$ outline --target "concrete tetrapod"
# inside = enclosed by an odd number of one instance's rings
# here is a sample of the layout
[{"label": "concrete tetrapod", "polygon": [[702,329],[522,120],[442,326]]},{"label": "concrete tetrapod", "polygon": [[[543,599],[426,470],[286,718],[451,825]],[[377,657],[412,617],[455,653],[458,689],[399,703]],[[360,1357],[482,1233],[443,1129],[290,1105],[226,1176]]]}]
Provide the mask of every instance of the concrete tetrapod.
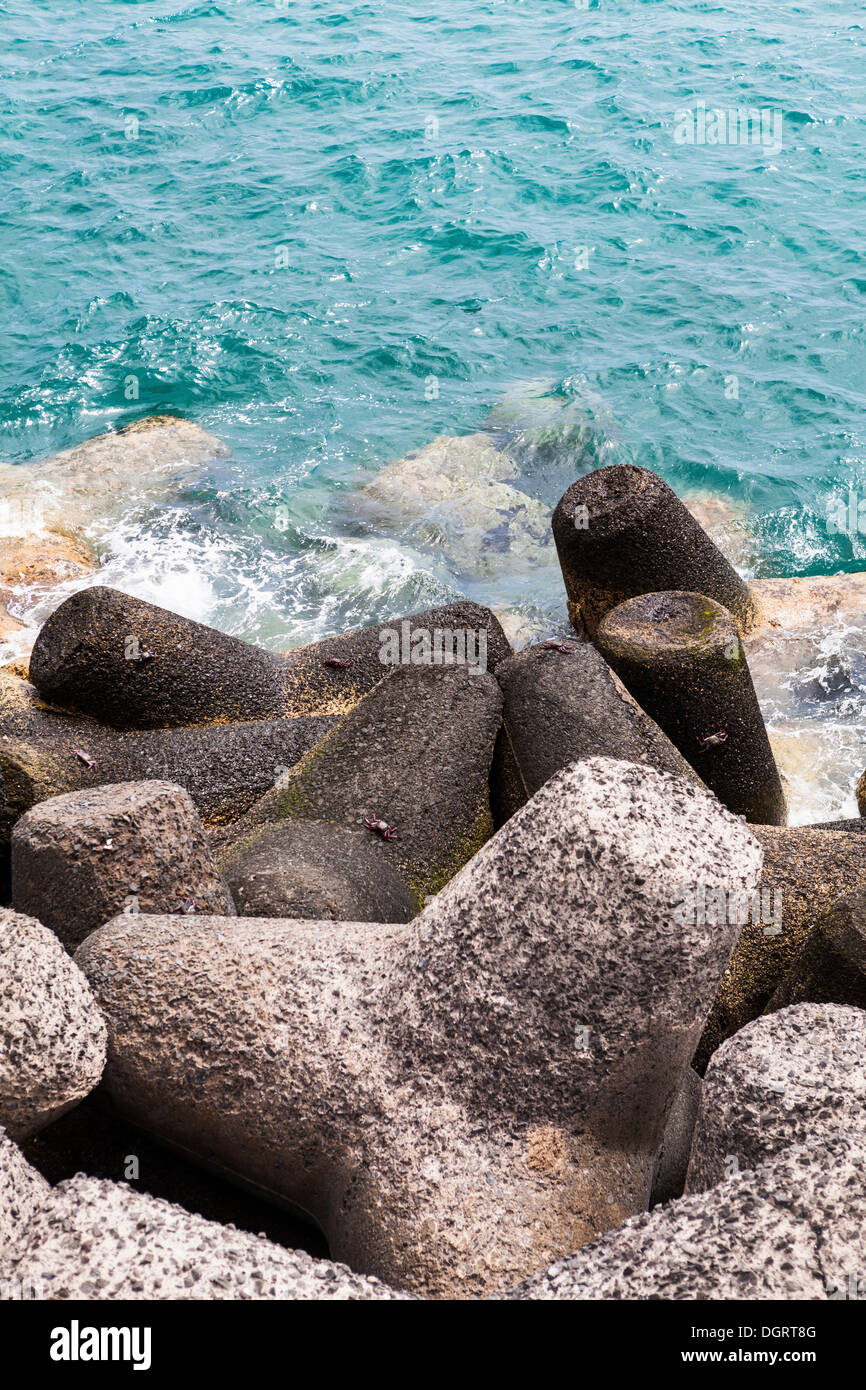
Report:
[{"label": "concrete tetrapod", "polygon": [[433,658],[438,634],[440,659],[444,659],[447,635],[453,657],[456,637],[465,664],[485,669],[511,652],[496,617],[479,605],[463,602],[377,624],[280,656],[111,588],[95,586],[75,593],[55,610],[39,633],[30,658],[29,678],[45,699],[82,712],[117,728],[140,729],[237,720],[256,720],[297,714],[344,714],[396,664],[418,663],[425,639]]},{"label": "concrete tetrapod", "polygon": [[755,621],[755,606],[748,587],[672,489],[656,473],[631,465],[615,465],[593,471],[574,483],[562,497],[553,514],[553,531],[567,594],[570,619],[579,631],[581,624],[593,639],[605,614],[631,596],[667,590],[688,590],[706,594],[731,611],[746,633]]},{"label": "concrete tetrapod", "polygon": [[503,700],[496,680],[485,672],[473,674],[465,667],[406,666],[392,671],[231,830],[232,843],[220,861],[239,912],[247,916],[311,917],[338,920],[405,921],[422,907],[425,896],[439,891],[491,833],[488,778]]},{"label": "concrete tetrapod", "polygon": [[802,950],[773,994],[767,1006],[768,1012],[806,1001],[852,1005],[866,1010],[866,887],[861,887],[841,898],[817,921]]},{"label": "concrete tetrapod", "polygon": [[34,919],[8,910],[0,911],[0,1123],[16,1138],[23,1138],[50,1124],[93,1090],[102,1075],[106,1052],[106,1026],[86,980],[52,932]]},{"label": "concrete tetrapod", "polygon": [[199,817],[187,792],[172,783],[153,780],[106,785],[53,798],[39,804],[16,822],[12,837],[12,899],[15,910],[30,914],[52,930],[69,950],[74,950],[89,933],[121,911],[234,914],[234,904],[215,863]]},{"label": "concrete tetrapod", "polygon": [[698,593],[673,591],[645,594],[629,600],[607,614],[598,628],[598,647],[642,708],[654,720],[728,809],[755,824],[784,824],[787,816],[784,794],[734,618],[724,607]]},{"label": "concrete tetrapod", "polygon": [[393,1299],[401,1296],[379,1282],[356,1275],[343,1266],[276,1245],[263,1238],[188,1212],[178,1205],[138,1192],[126,1184],[78,1176],[51,1188],[0,1129],[0,1286],[11,1299],[94,1300],[267,1300]]},{"label": "concrete tetrapod", "polygon": [[597,757],[556,773],[411,924],[340,924],[244,918],[118,918],[89,937],[76,955],[110,1021],[109,1093],[129,1119],[210,1164],[310,1213],[324,1231],[334,1257],[403,1289],[440,1296],[468,1296],[504,1289],[647,1206],[654,1159],[667,1116],[734,942],[734,928],[680,925],[675,917],[684,882],[703,881],[751,893],[760,875],[761,853],[750,832],[703,788],[662,772]]},{"label": "concrete tetrapod", "polygon": [[504,694],[503,725],[498,739],[491,777],[491,799],[495,823],[500,826],[557,771],[575,761],[592,756],[605,756],[655,767],[689,778],[701,780],[653,720],[646,715],[594,647],[585,641],[534,645],[500,663],[494,672]]},{"label": "concrete tetrapod", "polygon": [[[712,1053],[721,1042],[761,1014],[797,960],[816,927],[841,894],[854,893],[866,879],[866,837],[848,832],[800,827],[753,826],[751,831],[765,850],[760,899],[739,919],[741,928],[737,946],[725,972],[693,1063],[702,1074]],[[834,1002],[857,1003],[856,999],[843,998]]]},{"label": "concrete tetrapod", "polygon": [[584,1249],[531,1278],[511,1294],[512,1298],[535,1300],[820,1300],[845,1297],[849,1271],[863,1271],[866,1258],[866,1141],[860,1132],[795,1146],[709,1190],[674,1201],[628,1221]]},{"label": "concrete tetrapod", "polygon": [[835,1133],[859,1132],[866,1137],[866,1011],[852,1007],[803,1003],[755,1020],[725,1042],[712,1056],[704,1080],[685,1189],[689,1193],[708,1189],[741,1169],[750,1169],[792,1145],[830,1137]]},{"label": "concrete tetrapod", "polygon": [[205,824],[219,824],[236,820],[284,775],[337,721],[332,717],[303,717],[123,732],[106,727],[81,714],[74,714],[46,705],[31,685],[18,677],[0,672],[0,768],[4,789],[4,803],[0,812],[0,847],[8,842],[14,822],[34,805],[55,796],[108,783],[157,779],[179,784],[190,794]]}]

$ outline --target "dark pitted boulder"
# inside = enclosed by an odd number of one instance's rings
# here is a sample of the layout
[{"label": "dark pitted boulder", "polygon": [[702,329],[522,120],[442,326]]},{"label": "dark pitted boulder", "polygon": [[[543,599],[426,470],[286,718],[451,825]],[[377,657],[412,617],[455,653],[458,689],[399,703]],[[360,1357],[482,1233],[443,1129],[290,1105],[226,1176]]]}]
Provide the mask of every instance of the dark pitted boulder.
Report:
[{"label": "dark pitted boulder", "polygon": [[[239,911],[245,915],[295,915],[306,901],[315,915],[354,920],[406,920],[428,895],[437,892],[486,840],[492,829],[487,781],[501,712],[502,695],[493,676],[461,667],[405,666],[392,672],[252,809],[233,833],[238,838],[222,855],[221,864]],[[363,825],[366,817],[398,829],[393,841]]]},{"label": "dark pitted boulder", "polygon": [[692,780],[701,780],[651,718],[641,709],[595,648],[589,643],[575,641],[551,646],[541,643],[501,662],[494,672],[504,694],[503,723],[497,743],[491,778],[491,791],[495,823],[500,826],[560,768],[591,756],[607,756],[668,771]]},{"label": "dark pitted boulder", "polygon": [[705,1192],[682,1198],[635,1218],[523,1283],[510,1297],[533,1300],[820,1300],[843,1296],[849,1272],[863,1271],[866,1260],[866,1142],[860,1133],[790,1147],[752,1171],[744,1172]]},{"label": "dark pitted boulder", "polygon": [[598,628],[598,647],[643,709],[649,714],[728,809],[755,824],[785,824],[787,813],[784,795],[735,619],[719,604],[697,592],[646,593],[624,603],[606,615]]},{"label": "dark pitted boulder", "polygon": [[841,898],[817,921],[802,950],[773,994],[767,1007],[770,1011],[807,1001],[848,1005],[866,1009],[866,871],[863,886]]},{"label": "dark pitted boulder", "polygon": [[581,621],[589,635],[594,638],[603,616],[631,596],[667,590],[687,590],[705,594],[730,610],[746,632],[755,621],[755,607],[747,585],[668,485],[653,472],[630,465],[617,465],[593,471],[574,483],[559,501],[553,516],[553,531],[567,594],[572,623],[580,630]]},{"label": "dark pitted boulder", "polygon": [[95,585],[73,594],[54,611],[39,633],[30,658],[29,679],[45,699],[83,712],[117,728],[148,728],[222,720],[261,719],[285,714],[283,664],[274,655],[219,631],[110,588]]},{"label": "dark pitted boulder", "polygon": [[137,729],[241,720],[255,720],[301,714],[344,714],[396,664],[411,660],[413,633],[427,634],[432,649],[439,632],[441,650],[455,652],[454,639],[469,665],[474,661],[484,670],[511,652],[500,626],[490,611],[466,601],[374,625],[279,656],[164,609],[106,587],[94,586],[76,593],[57,608],[40,631],[30,659],[30,680],[46,700],[87,714],[117,728]]},{"label": "dark pitted boulder", "polygon": [[760,849],[748,830],[700,786],[665,773],[606,759],[590,759],[556,773],[411,924],[305,922],[247,918],[120,917],[90,936],[76,955],[110,1021],[109,1093],[126,1118],[225,1172],[310,1213],[324,1232],[334,1257],[414,1292],[465,1297],[507,1287],[647,1206],[654,1160],[672,1100],[680,1084],[735,937],[725,926],[682,925],[676,916],[683,884],[699,880],[752,892],[760,873]]},{"label": "dark pitted boulder", "polygon": [[743,1169],[751,1169],[791,1146],[858,1131],[866,1137],[866,1011],[852,1007],[803,1003],[755,1020],[725,1042],[711,1058],[705,1077],[686,1184],[687,1193],[706,1190]]},{"label": "dark pitted boulder", "polygon": [[0,672],[0,768],[6,795],[0,813],[0,845],[8,843],[14,821],[38,803],[55,796],[108,783],[157,779],[179,784],[190,794],[205,824],[218,825],[238,819],[335,724],[334,717],[305,717],[126,732],[109,729],[91,719],[46,705],[27,681]]},{"label": "dark pitted boulder", "polygon": [[105,785],[64,795],[40,803],[17,821],[12,833],[12,901],[16,910],[38,918],[72,952],[92,930],[122,911],[234,914],[234,904],[214,861],[198,815],[188,794],[181,787],[160,780]]},{"label": "dark pitted boulder", "polygon": [[[287,714],[346,714],[396,665],[412,665],[413,655],[421,655],[428,642],[433,659],[438,648],[442,655],[441,665],[464,664],[490,671],[513,652],[499,622],[489,609],[466,600],[370,625],[283,653],[287,668]],[[346,668],[326,665],[328,658],[351,663]],[[446,659],[449,653],[457,658],[452,664]]]},{"label": "dark pitted boulder", "polygon": [[413,894],[396,861],[393,843],[371,842],[371,833],[321,820],[267,825],[223,859],[240,914],[247,916],[269,916],[340,921],[408,922],[419,908],[418,894]]},{"label": "dark pitted boulder", "polygon": [[51,931],[32,918],[2,909],[0,919],[0,1124],[15,1138],[24,1138],[49,1124],[87,1095],[101,1079],[106,1053],[106,1026],[85,978]]},{"label": "dark pitted boulder", "polygon": [[[725,973],[693,1064],[701,1074],[718,1045],[761,1014],[799,955],[821,918],[842,894],[851,892],[866,881],[866,840],[861,835],[803,827],[752,826],[752,832],[764,848],[764,866],[761,884],[762,907],[760,920],[751,920],[742,927],[737,946]],[[845,999],[836,1002],[857,1002]]]}]

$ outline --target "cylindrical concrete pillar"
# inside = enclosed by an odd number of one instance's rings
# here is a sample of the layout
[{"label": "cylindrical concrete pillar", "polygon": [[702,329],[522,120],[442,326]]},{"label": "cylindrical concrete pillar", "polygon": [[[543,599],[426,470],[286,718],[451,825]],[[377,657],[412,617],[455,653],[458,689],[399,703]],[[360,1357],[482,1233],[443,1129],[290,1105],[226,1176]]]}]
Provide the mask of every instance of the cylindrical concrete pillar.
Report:
[{"label": "cylindrical concrete pillar", "polygon": [[755,622],[755,606],[747,585],[670,487],[653,472],[631,465],[617,465],[593,471],[573,484],[559,501],[553,516],[553,532],[567,593],[571,622],[580,631],[580,620],[593,639],[605,613],[632,596],[665,590],[690,590],[706,594],[732,611],[746,633]]},{"label": "cylindrical concrete pillar", "polygon": [[641,595],[618,606],[602,620],[597,637],[599,649],[637,701],[654,720],[728,809],[755,824],[785,824],[786,816],[785,798],[734,617],[724,607],[699,593],[674,591]]}]

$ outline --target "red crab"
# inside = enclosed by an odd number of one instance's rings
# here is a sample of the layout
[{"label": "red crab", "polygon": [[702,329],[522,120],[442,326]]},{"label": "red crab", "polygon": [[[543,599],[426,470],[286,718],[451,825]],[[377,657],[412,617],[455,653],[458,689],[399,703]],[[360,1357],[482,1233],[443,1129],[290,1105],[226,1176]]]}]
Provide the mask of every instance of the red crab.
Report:
[{"label": "red crab", "polygon": [[350,667],[354,664],[354,658],[339,658],[330,654],[321,662],[325,666],[337,669],[346,669]]},{"label": "red crab", "polygon": [[79,748],[73,748],[72,751],[79,760],[86,765],[91,772],[96,772],[98,769],[98,764],[86,751]]},{"label": "red crab", "polygon": [[375,817],[365,817],[363,821],[364,826],[370,830],[381,834],[382,838],[387,841],[392,841],[399,837],[399,831],[397,827],[391,826],[383,820]]},{"label": "red crab", "polygon": [[553,639],[545,641],[542,645],[542,648],[563,653],[570,653],[573,649],[571,646]]},{"label": "red crab", "polygon": [[719,729],[702,736],[697,736],[697,738],[701,751],[705,751],[711,747],[718,746],[726,742],[728,738],[728,725],[726,721]]}]

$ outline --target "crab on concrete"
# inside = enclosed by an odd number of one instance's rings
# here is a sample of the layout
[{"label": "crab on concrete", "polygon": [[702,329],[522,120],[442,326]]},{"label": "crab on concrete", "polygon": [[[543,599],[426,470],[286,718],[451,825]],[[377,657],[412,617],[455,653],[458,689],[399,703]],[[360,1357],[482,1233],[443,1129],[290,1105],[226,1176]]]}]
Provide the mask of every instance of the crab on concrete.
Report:
[{"label": "crab on concrete", "polygon": [[354,658],[340,658],[330,655],[323,659],[322,665],[337,669],[345,669],[351,667],[354,663]]},{"label": "crab on concrete", "polygon": [[86,751],[79,748],[73,748],[72,751],[79,760],[92,772],[98,771],[98,764]]},{"label": "crab on concrete", "polygon": [[697,736],[697,740],[701,751],[705,751],[711,747],[718,746],[726,742],[728,738],[728,726],[727,721],[719,729],[702,736]]},{"label": "crab on concrete", "polygon": [[394,841],[399,835],[399,831],[397,827],[391,826],[383,820],[375,817],[364,817],[363,822],[364,826],[371,831],[378,832],[385,841]]}]

